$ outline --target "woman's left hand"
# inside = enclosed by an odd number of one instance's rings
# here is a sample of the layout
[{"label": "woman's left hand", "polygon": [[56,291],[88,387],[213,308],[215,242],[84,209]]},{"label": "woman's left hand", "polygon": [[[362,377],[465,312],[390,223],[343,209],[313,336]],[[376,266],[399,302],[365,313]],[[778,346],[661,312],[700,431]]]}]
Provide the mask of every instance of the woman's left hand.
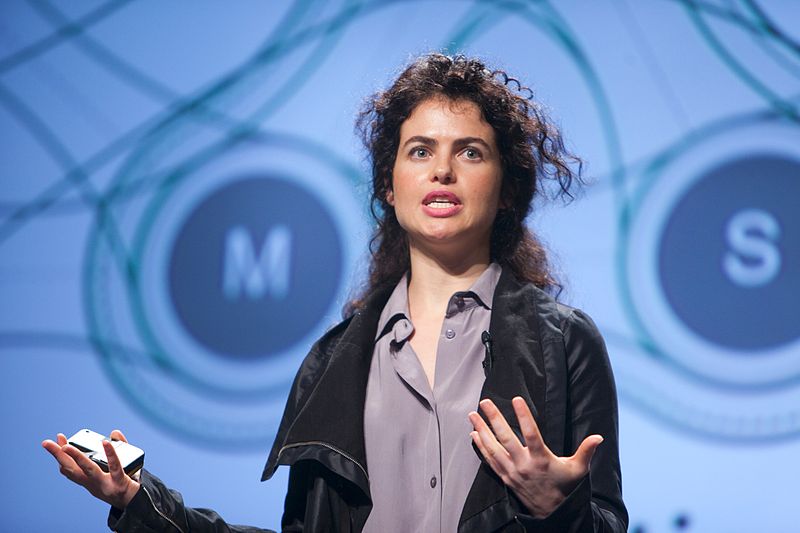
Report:
[{"label": "woman's left hand", "polygon": [[489,465],[506,485],[510,487],[534,517],[543,518],[553,512],[588,472],[591,459],[597,447],[604,439],[599,435],[592,435],[585,438],[573,456],[567,457],[557,457],[545,444],[532,414],[523,398],[514,397],[512,403],[526,445],[522,444],[512,430],[504,417],[491,400],[485,399],[480,402],[480,407],[491,425],[491,430],[477,412],[470,412],[469,418],[475,429],[471,434],[472,439]]}]

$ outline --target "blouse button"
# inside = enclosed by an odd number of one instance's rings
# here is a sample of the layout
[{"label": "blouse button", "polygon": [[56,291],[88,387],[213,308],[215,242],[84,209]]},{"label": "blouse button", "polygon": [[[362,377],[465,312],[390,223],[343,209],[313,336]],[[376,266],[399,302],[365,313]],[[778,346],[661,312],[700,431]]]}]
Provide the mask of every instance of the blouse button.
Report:
[{"label": "blouse button", "polygon": [[455,331],[451,329],[447,329],[445,333],[446,338],[449,339],[453,339],[456,335]]},{"label": "blouse button", "polygon": [[434,475],[430,480],[430,484],[431,488],[435,488],[437,484],[437,479]]}]

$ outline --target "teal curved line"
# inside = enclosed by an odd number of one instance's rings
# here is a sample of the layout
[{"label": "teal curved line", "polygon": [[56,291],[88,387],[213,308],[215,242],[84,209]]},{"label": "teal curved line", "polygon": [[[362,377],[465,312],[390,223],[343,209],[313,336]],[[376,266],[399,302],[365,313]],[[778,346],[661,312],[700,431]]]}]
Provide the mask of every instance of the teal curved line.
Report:
[{"label": "teal curved line", "polygon": [[[57,164],[65,168],[74,167],[74,159],[69,151],[43,122],[24,102],[19,99],[10,91],[0,84],[0,101],[6,108],[38,141],[50,155]],[[97,202],[100,206],[102,203],[85,174],[69,174],[77,180],[75,186],[79,188],[82,200],[92,203]],[[109,229],[116,235],[118,230],[116,225],[112,224]],[[9,235],[0,231],[0,238]],[[4,229],[9,226],[4,225],[0,230]]]},{"label": "teal curved line", "polygon": [[[65,170],[64,177],[45,187],[43,191],[36,195],[33,200],[23,203],[15,208],[11,214],[4,218],[0,224],[0,244],[18,229],[21,223],[39,214],[53,205],[70,190],[88,179],[90,174],[112,160],[120,153],[124,151],[130,143],[149,132],[160,119],[150,119],[119,137],[82,162],[71,166]],[[97,206],[96,201],[86,205]]]},{"label": "teal curved line", "polygon": [[[751,121],[778,120],[783,116],[771,109],[762,109],[753,111],[745,112],[733,116],[714,119],[705,124],[696,126],[687,133],[695,138],[702,138],[730,128],[737,127],[742,124],[744,120]],[[625,165],[625,171],[629,178],[630,185],[635,188],[642,185],[635,179],[643,174],[642,169],[661,157],[665,153],[670,151],[675,146],[683,141],[673,141],[669,146],[639,157]],[[594,185],[586,191],[586,196],[603,191],[607,185],[602,182]],[[787,100],[800,103],[800,93],[787,98]],[[681,140],[685,134],[685,133],[681,133]],[[602,175],[598,177],[602,180]]]},{"label": "teal curved line", "polygon": [[[157,80],[147,75],[92,38],[83,28],[82,30],[74,34],[72,42],[109,71],[116,74],[125,81],[134,86],[139,88],[149,96],[162,100],[171,100],[177,98],[178,94],[168,87]],[[33,2],[29,1],[41,15],[55,25],[66,26],[70,21],[63,13],[47,0],[38,0]]]},{"label": "teal curved line", "polygon": [[[704,13],[724,21],[738,25],[742,28],[752,32],[758,32],[759,30],[755,28],[751,20],[744,17],[734,10],[706,2],[695,0],[688,0],[693,8]],[[685,2],[687,0],[665,0],[672,4]]]},{"label": "teal curved line", "polygon": [[443,44],[442,48],[446,54],[452,54],[457,53],[466,42],[482,33],[502,20],[506,14],[502,13],[488,5],[479,10],[474,11],[469,11],[466,15],[462,16],[461,20],[454,25],[455,29],[451,35],[443,40]]},{"label": "teal curved line", "polygon": [[[79,31],[74,31],[73,40],[91,57],[111,72],[118,74],[123,80],[141,89],[146,93],[156,98],[172,100],[180,96],[176,92],[114,53],[91,37],[87,32],[87,28],[82,26]],[[44,17],[54,23],[67,28],[70,24],[68,18],[54,5],[46,0],[28,0],[30,4]],[[278,23],[273,31],[273,35],[279,34],[284,27],[290,26],[300,19],[317,0],[296,1],[283,20]]]},{"label": "teal curved line", "polygon": [[[200,97],[192,98],[187,102],[179,106],[177,112],[168,115],[166,124],[171,124],[179,117],[195,118],[199,115],[205,119],[207,115],[234,130],[238,125],[247,128],[255,123],[256,117],[251,117],[247,122],[233,119],[216,112],[210,104],[214,98],[224,95],[225,91],[219,91],[217,87],[212,86],[210,90],[203,92]],[[291,8],[278,23],[267,41],[282,34],[293,24],[299,22],[308,11],[316,4],[315,0],[295,2]],[[236,82],[249,74],[248,69],[240,67],[235,72],[236,77],[232,80],[228,77],[226,86],[234,86],[230,81]],[[129,78],[138,73],[123,69],[124,65],[114,64],[110,70],[122,70],[122,74],[127,73]],[[111,60],[106,54],[97,59],[102,63]],[[154,139],[149,135],[146,141],[152,145]],[[149,79],[142,79],[146,83],[144,87],[148,89]],[[156,87],[158,93],[165,93],[163,89]],[[294,80],[288,80],[286,84],[290,83]],[[125,168],[121,171],[125,173]]]},{"label": "teal curved line", "polygon": [[54,32],[16,52],[0,60],[0,75],[52,49],[68,39],[83,32],[88,28],[110,16],[134,0],[114,0],[102,4],[77,20],[68,23],[58,28]]},{"label": "teal curved line", "polygon": [[738,26],[752,34],[768,54],[783,68],[792,74],[796,67],[786,62],[786,58],[764,43],[765,35],[769,35],[773,42],[777,43],[793,54],[800,56],[800,43],[795,42],[791,37],[781,31],[777,27],[758,6],[756,2],[749,0],[739,0],[745,4],[756,20],[750,20],[729,8],[725,8],[704,2],[688,0],[668,0],[673,3],[677,2],[690,3],[691,7],[699,12]]},{"label": "teal curved line", "polygon": [[711,388],[718,391],[746,394],[753,394],[778,391],[797,386],[800,381],[800,370],[795,374],[767,383],[734,383],[712,378],[686,366],[665,355],[664,351],[654,343],[636,336],[630,337],[612,329],[597,324],[606,339],[613,339],[617,341],[644,351],[651,360],[657,361],[670,370],[676,371],[693,383]]},{"label": "teal curved line", "polygon": [[[203,109],[200,103],[210,94],[215,93],[215,87],[203,92],[200,97],[178,102],[167,109],[167,118],[161,117],[148,120],[118,138],[79,165],[74,165],[66,171],[65,177],[48,186],[32,200],[15,209],[10,215],[0,222],[0,243],[20,228],[23,222],[49,208],[76,184],[88,179],[88,175],[95,169],[100,167],[130,145],[145,137],[151,137],[153,132],[177,115],[192,113],[199,108]],[[290,22],[300,17],[315,2],[298,2],[282,22]],[[219,121],[228,118],[220,115],[214,115]],[[236,124],[234,120],[230,119],[229,125]],[[284,24],[280,23],[277,28],[283,28]],[[247,70],[243,66],[239,71]]]},{"label": "teal curved line", "polygon": [[756,45],[766,54],[781,68],[789,74],[800,79],[800,64],[793,64],[783,55],[771,46],[770,47],[771,42],[768,42],[766,36],[762,33],[755,37]]},{"label": "teal curved line", "polygon": [[796,77],[800,77],[800,64],[791,63],[788,59],[771,45],[775,42],[782,45],[795,55],[795,59],[800,58],[800,46],[795,43],[787,43],[786,38],[755,2],[748,0],[744,0],[743,2],[757,20],[758,32],[755,38],[757,44],[764,52],[772,58],[774,62],[788,73]]},{"label": "teal curved line", "polygon": [[[145,137],[139,139],[137,144],[140,149],[129,158],[118,173],[121,177],[137,173],[139,168],[146,166],[163,152],[170,152],[174,147],[170,142],[179,142],[181,129],[187,128],[189,124],[180,124],[185,119],[191,119],[198,107],[210,106],[213,101],[230,94],[237,84],[244,84],[247,78],[254,78],[256,73],[267,69],[269,55],[255,62],[252,58],[198,96],[185,103],[155,126]],[[241,131],[245,132],[258,129],[258,123],[271,113],[288,93],[287,89],[296,81],[294,77],[285,82],[283,87],[271,95],[258,111],[251,113],[247,120],[232,123],[227,134],[239,135]],[[332,41],[323,41],[308,60],[301,66],[296,75],[306,75],[308,68],[323,54],[329,53]],[[292,50],[271,44],[266,47],[275,53],[276,59]],[[324,35],[331,39],[335,37],[334,33],[338,28]],[[303,42],[295,42],[293,46],[300,46]],[[263,52],[256,54],[256,57],[264,56]],[[273,102],[276,93],[279,100]]]},{"label": "teal curved line", "polygon": [[800,54],[800,44],[779,29],[760,8],[757,3],[750,0],[740,0],[756,18],[756,21],[748,19],[729,8],[724,8],[710,3],[693,0],[668,0],[672,3],[680,2],[684,4],[690,4],[691,8],[729,23],[734,24],[758,37],[762,37],[765,32],[771,36],[776,42],[794,54]]},{"label": "teal curved line", "polygon": [[[92,348],[92,342],[97,341],[113,348],[112,355],[123,361],[138,365],[137,361],[148,357],[145,353],[111,339],[99,338],[94,339],[83,334],[59,331],[37,330],[1,330],[0,335],[0,350],[13,350],[21,348],[43,348],[84,352]],[[94,356],[94,352],[86,356]]]},{"label": "teal curved line", "polygon": [[554,28],[559,38],[571,51],[573,58],[580,66],[599,112],[607,144],[607,151],[611,169],[610,176],[613,189],[614,189],[619,216],[618,223],[621,227],[627,227],[630,223],[629,216],[628,195],[624,162],[623,151],[610,103],[606,95],[599,77],[569,28],[566,22],[549,1],[544,1],[544,6],[551,12],[558,23],[558,27]]},{"label": "teal curved line", "polygon": [[[296,88],[299,82],[309,77],[335,49],[335,45],[346,25],[337,26],[331,31],[324,34],[324,38],[310,55],[307,61],[290,76],[271,96],[251,117],[247,122],[251,124],[263,121],[288,100],[296,94]],[[358,10],[359,0],[348,2],[354,9]]]},{"label": "teal curved line", "polygon": [[760,29],[764,30],[781,44],[794,53],[800,56],[800,44],[782,31],[763,10],[758,3],[752,0],[740,0],[747,8],[758,20]]},{"label": "teal curved line", "polygon": [[[74,160],[68,149],[46,125],[33,110],[0,82],[0,101],[10,115],[14,117],[18,123],[32,135],[44,149],[44,150],[57,165],[63,168],[68,168],[74,165]],[[84,195],[94,199],[97,195],[86,182],[80,182]]]},{"label": "teal curved line", "polygon": [[[721,441],[729,444],[762,446],[766,443],[773,444],[795,440],[800,434],[800,429],[787,430],[776,424],[778,431],[772,435],[714,432],[708,424],[680,422],[673,418],[671,413],[665,413],[665,407],[652,398],[652,394],[649,390],[638,394],[632,392],[624,386],[618,386],[618,393],[620,400],[625,400],[646,410],[648,416],[694,439],[700,438],[717,444]],[[692,406],[683,407],[672,405],[671,408],[684,413],[693,411]],[[792,421],[797,419],[800,413],[795,412],[784,416]],[[742,420],[731,420],[731,417],[724,417],[725,423],[738,422],[741,426]],[[705,413],[709,418],[712,414]]]},{"label": "teal curved line", "polygon": [[792,106],[786,104],[782,97],[776,94],[760,81],[746,68],[729,53],[706,23],[688,0],[681,0],[694,24],[706,41],[729,69],[757,94],[765,100],[774,108],[784,114],[793,121],[800,121],[800,113]]}]

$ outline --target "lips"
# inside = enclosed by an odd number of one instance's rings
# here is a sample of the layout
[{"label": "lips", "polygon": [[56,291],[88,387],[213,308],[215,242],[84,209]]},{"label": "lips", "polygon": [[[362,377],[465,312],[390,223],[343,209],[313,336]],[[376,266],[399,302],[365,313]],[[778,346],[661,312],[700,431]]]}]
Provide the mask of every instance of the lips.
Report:
[{"label": "lips", "polygon": [[425,196],[422,201],[423,207],[423,211],[430,216],[437,217],[448,217],[457,213],[461,210],[462,206],[460,199],[454,194],[448,191],[432,191]]},{"label": "lips", "polygon": [[436,208],[446,208],[461,204],[460,199],[454,194],[448,191],[434,191],[427,194],[424,198],[422,202],[425,206]]}]

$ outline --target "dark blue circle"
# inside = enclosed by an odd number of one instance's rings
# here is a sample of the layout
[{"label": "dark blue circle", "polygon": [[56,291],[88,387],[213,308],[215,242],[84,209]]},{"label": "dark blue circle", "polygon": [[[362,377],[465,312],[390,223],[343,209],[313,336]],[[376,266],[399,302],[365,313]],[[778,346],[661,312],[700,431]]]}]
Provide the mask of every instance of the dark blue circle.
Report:
[{"label": "dark blue circle", "polygon": [[[342,246],[336,223],[325,205],[301,186],[291,180],[260,176],[243,176],[230,181],[201,200],[184,221],[173,244],[167,275],[171,301],[179,320],[190,335],[212,352],[227,358],[250,360],[270,355],[289,348],[308,334],[328,310],[338,291],[343,265]],[[246,276],[234,276],[240,289],[233,298],[225,289],[225,273],[238,272],[231,265],[243,266],[230,258],[239,257],[231,253],[232,231],[246,244],[247,256],[268,264],[274,259],[283,268],[288,260],[288,284],[281,290],[274,290],[275,270],[258,265],[266,289],[260,292],[247,291]],[[289,253],[275,258],[265,257],[271,248],[264,247],[277,230],[290,238]]]},{"label": "dark blue circle", "polygon": [[[727,161],[700,176],[675,205],[663,232],[658,253],[659,277],[667,300],[676,314],[691,330],[717,345],[742,351],[775,348],[800,338],[800,314],[797,310],[800,288],[800,161],[774,154],[755,154]],[[735,282],[723,267],[725,259],[734,253],[736,262],[756,267],[763,256],[745,253],[731,244],[728,235],[728,226],[736,215],[752,208],[766,213],[777,222],[779,233],[778,237],[765,235],[756,226],[747,237],[774,248],[780,256],[780,267],[767,283],[751,286]]]}]

